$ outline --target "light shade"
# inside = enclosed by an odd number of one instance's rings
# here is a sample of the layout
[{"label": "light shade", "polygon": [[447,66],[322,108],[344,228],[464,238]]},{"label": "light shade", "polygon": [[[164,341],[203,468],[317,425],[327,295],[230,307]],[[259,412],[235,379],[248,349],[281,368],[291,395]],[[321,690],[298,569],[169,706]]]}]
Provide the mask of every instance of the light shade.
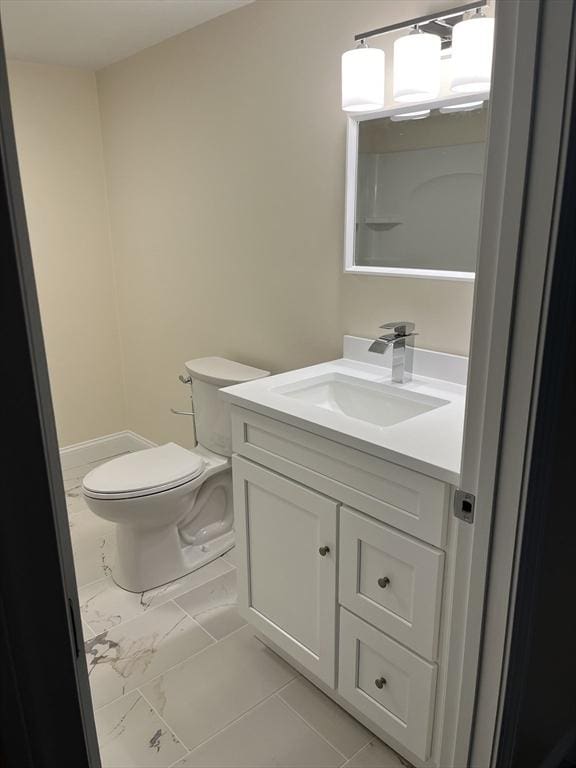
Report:
[{"label": "light shade", "polygon": [[410,120],[417,120],[425,118],[430,115],[430,109],[421,110],[406,112],[390,116],[390,120],[394,122],[400,122]]},{"label": "light shade", "polygon": [[477,101],[473,101],[452,105],[448,105],[440,108],[440,113],[445,114],[457,112],[462,112],[473,111],[482,107],[484,103],[482,99]]},{"label": "light shade", "polygon": [[362,46],[345,52],[342,57],[342,110],[350,112],[361,112],[378,110],[384,108],[385,64],[385,55],[383,50],[376,48],[370,48]]},{"label": "light shade", "polygon": [[428,100],[437,97],[440,87],[440,69],[441,41],[439,36],[432,34],[415,32],[397,39],[394,44],[394,100],[403,103],[408,103]]},{"label": "light shade", "polygon": [[476,16],[470,19],[462,21],[454,26],[452,41],[452,68],[451,91],[458,93],[473,93],[490,89],[494,30],[494,19],[480,16]]}]

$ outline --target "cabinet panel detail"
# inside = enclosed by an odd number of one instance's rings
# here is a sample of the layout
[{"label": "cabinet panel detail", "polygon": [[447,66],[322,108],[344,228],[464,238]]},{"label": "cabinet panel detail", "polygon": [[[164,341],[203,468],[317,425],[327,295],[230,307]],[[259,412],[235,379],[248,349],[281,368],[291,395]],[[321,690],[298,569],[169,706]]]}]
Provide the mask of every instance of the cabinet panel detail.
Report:
[{"label": "cabinet panel detail", "polygon": [[245,457],[341,501],[408,533],[437,546],[444,545],[448,513],[448,500],[450,487],[435,479],[304,430],[235,406],[232,410],[233,451]]},{"label": "cabinet panel detail", "polygon": [[279,646],[330,686],[335,684],[336,567],[338,503],[278,475],[235,456],[233,460],[235,517],[238,553],[239,608],[244,617]]},{"label": "cabinet panel detail", "polygon": [[418,541],[351,509],[343,507],[340,514],[339,591],[340,602],[350,610],[420,654],[432,660],[436,657],[440,614],[444,553]]},{"label": "cabinet panel detail", "polygon": [[348,701],[395,739],[421,759],[426,761],[430,752],[437,667],[427,662],[342,608],[340,617],[339,693]]}]

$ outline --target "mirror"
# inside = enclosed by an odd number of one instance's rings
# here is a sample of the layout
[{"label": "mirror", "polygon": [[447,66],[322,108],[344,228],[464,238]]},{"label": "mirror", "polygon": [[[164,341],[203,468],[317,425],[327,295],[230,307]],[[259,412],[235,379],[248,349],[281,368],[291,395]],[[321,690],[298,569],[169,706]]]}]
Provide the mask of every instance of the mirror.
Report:
[{"label": "mirror", "polygon": [[347,246],[346,270],[354,272],[410,275],[473,280],[477,258],[487,126],[487,102],[481,107],[467,111],[450,106],[434,109],[423,119],[400,120],[394,115],[352,120],[348,136]]}]

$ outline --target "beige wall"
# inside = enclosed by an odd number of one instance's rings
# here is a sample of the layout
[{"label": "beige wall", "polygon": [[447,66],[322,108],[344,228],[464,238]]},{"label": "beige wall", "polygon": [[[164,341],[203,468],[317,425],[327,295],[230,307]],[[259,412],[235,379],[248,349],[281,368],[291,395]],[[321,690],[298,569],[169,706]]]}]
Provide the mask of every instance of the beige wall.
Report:
[{"label": "beige wall", "polygon": [[65,445],[89,439],[125,428],[124,403],[108,214],[106,201],[99,116],[95,77],[92,73],[60,67],[12,61],[9,65],[10,86],[20,167],[58,431],[60,444]]},{"label": "beige wall", "polygon": [[187,407],[186,390],[176,379],[186,359],[217,353],[278,372],[339,356],[342,333],[373,336],[382,320],[413,318],[420,328],[419,345],[459,353],[467,352],[473,287],[456,283],[347,275],[342,273],[345,118],[339,107],[339,59],[356,32],[449,6],[447,0],[262,0],[146,50],[97,73],[11,61],[10,74],[18,149],[60,441],[63,446],[128,427],[156,441],[175,440],[190,446],[192,437],[190,421],[170,415],[169,406]]},{"label": "beige wall", "polygon": [[97,73],[119,294],[120,321],[127,388],[127,417],[130,427],[155,440],[175,439],[189,445],[191,436],[188,420],[169,415],[169,406],[186,407],[185,391],[176,378],[185,360],[202,355],[221,354],[278,372],[338,356],[343,332],[372,335],[381,321],[408,318],[418,322],[421,346],[459,353],[467,351],[473,289],[467,285],[442,282],[342,275],[345,118],[339,108],[339,58],[356,32],[446,6],[447,2],[374,0],[265,0],[221,17]]}]

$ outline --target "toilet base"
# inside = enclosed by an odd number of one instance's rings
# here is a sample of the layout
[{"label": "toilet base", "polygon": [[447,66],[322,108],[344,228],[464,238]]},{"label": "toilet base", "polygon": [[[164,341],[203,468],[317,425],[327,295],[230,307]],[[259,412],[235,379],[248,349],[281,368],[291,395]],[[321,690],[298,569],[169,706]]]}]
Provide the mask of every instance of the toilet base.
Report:
[{"label": "toilet base", "polygon": [[140,529],[136,538],[133,534],[133,530],[127,526],[117,525],[117,544],[118,550],[116,563],[112,568],[112,578],[116,585],[129,592],[140,593],[154,589],[179,579],[198,569],[229,551],[235,545],[235,537],[233,529],[203,544],[182,546],[177,528],[150,531],[143,533]]}]

